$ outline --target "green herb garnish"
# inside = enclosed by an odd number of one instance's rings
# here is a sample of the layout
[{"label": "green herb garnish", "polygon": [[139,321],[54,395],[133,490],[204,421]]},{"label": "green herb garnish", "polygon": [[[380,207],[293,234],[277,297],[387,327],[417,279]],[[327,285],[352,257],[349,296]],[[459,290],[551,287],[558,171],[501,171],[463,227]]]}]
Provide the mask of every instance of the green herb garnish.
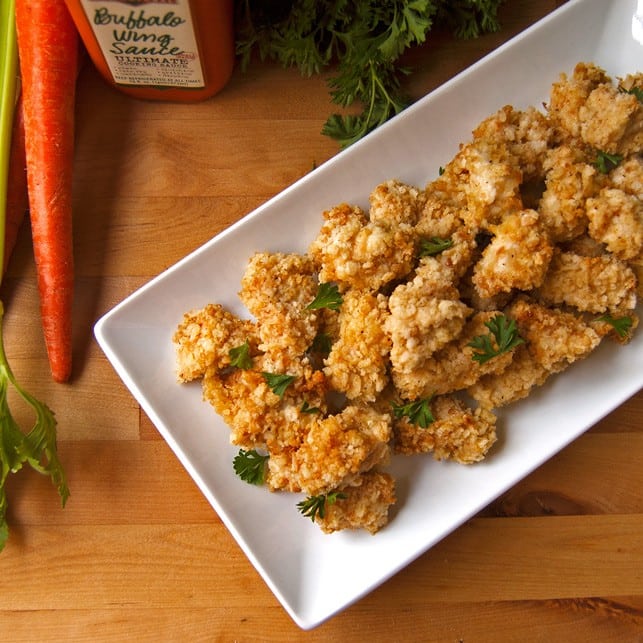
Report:
[{"label": "green herb garnish", "polygon": [[248,450],[240,449],[238,453],[233,460],[233,468],[236,474],[244,481],[250,484],[257,485],[263,485],[265,477],[265,470],[266,464],[270,455],[263,455],[254,450]]},{"label": "green herb garnish", "polygon": [[424,238],[420,239],[420,248],[419,255],[420,257],[431,256],[435,256],[452,247],[455,244],[451,238],[443,238],[435,236],[430,238]]},{"label": "green herb garnish", "polygon": [[633,324],[633,318],[626,316],[615,318],[610,314],[606,314],[596,319],[596,321],[607,323],[612,326],[616,333],[621,339],[625,339],[629,334]]},{"label": "green herb garnish", "polygon": [[342,296],[339,292],[337,284],[328,282],[319,284],[317,293],[313,301],[305,308],[308,310],[316,310],[326,308],[337,311],[343,302]]},{"label": "green herb garnish", "polygon": [[517,346],[524,343],[524,339],[519,335],[515,320],[509,319],[504,314],[498,314],[490,320],[485,322],[485,326],[489,329],[491,334],[477,336],[467,345],[479,351],[473,353],[472,359],[482,364],[495,357],[511,350]]},{"label": "green herb garnish", "polygon": [[435,421],[430,406],[433,396],[404,404],[398,405],[394,403],[392,405],[394,417],[398,419],[407,417],[410,423],[420,426],[422,428],[426,428]]},{"label": "green herb garnish", "polygon": [[330,336],[326,333],[318,333],[313,340],[310,349],[313,353],[314,352],[318,353],[322,355],[327,355],[330,353],[332,346],[332,340]]},{"label": "green herb garnish", "polygon": [[608,174],[613,169],[623,160],[623,156],[616,154],[611,154],[601,150],[597,150],[597,156],[594,162],[594,166],[603,174]]},{"label": "green herb garnish", "polygon": [[643,89],[636,86],[634,86],[630,89],[627,89],[621,86],[618,87],[620,92],[629,94],[633,95],[641,102],[643,102]]},{"label": "green herb garnish", "polygon": [[320,412],[320,408],[311,406],[310,407],[309,403],[305,400],[300,408],[300,411],[305,414],[315,414]]},{"label": "green herb garnish", "polygon": [[261,374],[273,392],[281,398],[290,384],[296,379],[296,376],[284,374],[276,374],[265,372]]},{"label": "green herb garnish", "polygon": [[310,496],[296,504],[302,516],[310,517],[313,523],[318,515],[322,520],[325,516],[326,506],[334,505],[337,500],[346,499],[346,495],[340,492],[330,492],[326,494]]},{"label": "green herb garnish", "polygon": [[247,339],[244,343],[229,350],[229,356],[231,365],[244,370],[249,370],[252,366],[252,359],[249,352],[250,348]]}]

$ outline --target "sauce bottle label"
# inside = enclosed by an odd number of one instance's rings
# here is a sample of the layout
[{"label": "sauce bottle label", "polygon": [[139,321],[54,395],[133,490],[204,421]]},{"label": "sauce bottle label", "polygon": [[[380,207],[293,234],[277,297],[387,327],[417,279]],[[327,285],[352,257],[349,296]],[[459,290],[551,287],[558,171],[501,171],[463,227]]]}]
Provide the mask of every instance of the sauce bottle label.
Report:
[{"label": "sauce bottle label", "polygon": [[81,4],[115,82],[120,85],[196,89],[206,86],[188,0],[81,0]]}]

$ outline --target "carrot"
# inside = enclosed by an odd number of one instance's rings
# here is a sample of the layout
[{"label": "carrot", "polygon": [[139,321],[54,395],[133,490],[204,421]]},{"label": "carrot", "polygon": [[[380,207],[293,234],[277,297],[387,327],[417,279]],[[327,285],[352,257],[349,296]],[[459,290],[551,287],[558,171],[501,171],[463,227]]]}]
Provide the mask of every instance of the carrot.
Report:
[{"label": "carrot", "polygon": [[24,125],[22,98],[18,97],[13,122],[7,181],[7,185],[4,251],[3,258],[4,264],[2,273],[6,272],[9,260],[17,240],[18,233],[28,208],[28,200],[25,152]]},{"label": "carrot", "polygon": [[72,359],[72,312],[74,277],[72,229],[72,177],[74,134],[74,110],[79,44],[77,31],[63,0],[16,0],[16,22],[24,111],[25,143],[29,204],[34,254],[36,264],[43,331],[53,380],[60,383],[70,378]]}]

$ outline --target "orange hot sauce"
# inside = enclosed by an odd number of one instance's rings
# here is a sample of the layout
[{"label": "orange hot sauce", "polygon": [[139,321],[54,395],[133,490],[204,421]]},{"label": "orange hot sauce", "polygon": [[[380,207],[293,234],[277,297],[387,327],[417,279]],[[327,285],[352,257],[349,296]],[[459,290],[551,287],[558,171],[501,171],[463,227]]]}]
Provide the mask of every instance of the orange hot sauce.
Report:
[{"label": "orange hot sauce", "polygon": [[64,0],[93,62],[108,82],[122,92],[141,99],[172,101],[198,101],[208,98],[223,88],[229,79],[234,65],[234,11],[233,0]]}]

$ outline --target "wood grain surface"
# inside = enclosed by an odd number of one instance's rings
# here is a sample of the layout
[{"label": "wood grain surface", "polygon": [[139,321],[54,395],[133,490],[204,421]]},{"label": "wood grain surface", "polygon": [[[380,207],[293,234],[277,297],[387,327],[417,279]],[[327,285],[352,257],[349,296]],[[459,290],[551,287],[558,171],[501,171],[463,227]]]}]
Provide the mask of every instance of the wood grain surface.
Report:
[{"label": "wood grain surface", "polygon": [[[1,294],[7,310],[5,342],[17,378],[55,410],[59,424],[59,449],[73,494],[64,510],[49,480],[27,470],[11,477],[8,487],[10,539],[0,558],[0,638],[4,641],[427,641],[434,642],[643,641],[643,393],[639,393],[405,569],[357,603],[312,631],[303,632],[292,622],[111,367],[93,339],[92,328],[98,318],[135,289],[337,152],[337,144],[319,133],[332,107],[325,76],[302,78],[297,71],[262,62],[243,74],[238,68],[226,90],[204,103],[184,105],[137,101],[112,90],[87,63],[79,79],[74,193],[77,294],[74,315],[74,374],[68,386],[51,382],[42,340],[29,229],[24,225]],[[563,2],[515,0],[502,7],[503,31],[472,41],[456,41],[448,33],[432,32],[426,45],[407,56],[414,69],[406,89],[417,99],[555,8]]]}]

